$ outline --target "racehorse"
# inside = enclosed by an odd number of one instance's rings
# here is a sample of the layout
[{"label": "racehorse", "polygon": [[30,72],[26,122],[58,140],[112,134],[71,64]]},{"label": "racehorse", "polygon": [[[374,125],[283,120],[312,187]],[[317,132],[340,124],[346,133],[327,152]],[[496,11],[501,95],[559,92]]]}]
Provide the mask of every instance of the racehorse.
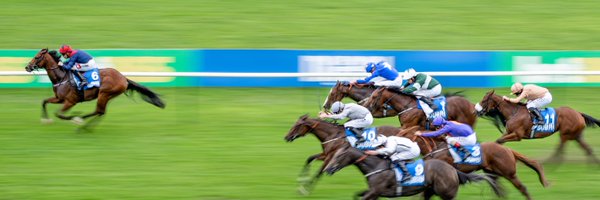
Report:
[{"label": "racehorse", "polygon": [[565,143],[569,140],[575,140],[585,151],[588,157],[592,159],[595,163],[600,163],[600,161],[594,156],[593,151],[589,145],[585,142],[582,134],[585,127],[589,127],[600,126],[600,121],[588,115],[579,112],[569,107],[560,107],[555,109],[557,116],[554,132],[543,134],[531,134],[533,124],[529,113],[525,105],[520,103],[516,104],[504,101],[501,96],[495,94],[495,90],[490,90],[477,105],[478,115],[490,115],[499,121],[495,125],[502,125],[506,127],[504,135],[495,141],[500,144],[511,141],[519,141],[522,139],[533,139],[546,137],[557,131],[560,131],[560,143],[556,151],[551,158],[561,161],[563,156]]},{"label": "racehorse", "polygon": [[[322,175],[324,167],[328,160],[326,159],[328,155],[331,156],[332,151],[336,149],[340,146],[350,145],[345,139],[346,136],[344,126],[318,119],[312,119],[307,116],[309,115],[302,115],[291,128],[288,133],[284,138],[286,141],[291,142],[298,138],[307,135],[308,133],[312,133],[320,140],[323,150],[323,152],[308,157],[304,166],[300,174],[300,180],[304,180],[308,178],[308,173],[311,163],[316,159],[325,161],[316,175],[307,181],[302,181],[299,191],[303,194],[308,194],[313,189],[314,185]],[[397,134],[400,130],[400,128],[388,126],[377,127],[377,133],[388,136]]]},{"label": "racehorse", "polygon": [[369,97],[376,88],[373,84],[356,84],[345,81],[337,81],[335,86],[333,86],[328,95],[322,107],[327,110],[330,109],[333,102],[340,101],[345,97],[348,97],[357,102],[361,103],[361,101]]},{"label": "racehorse", "polygon": [[[166,105],[158,96],[158,95],[147,88],[133,81],[128,79],[119,72],[112,68],[100,69],[101,86],[85,90],[81,96],[73,81],[72,71],[64,69],[58,65],[59,57],[54,50],[49,52],[47,48],[39,51],[24,69],[28,72],[41,68],[45,69],[49,78],[53,85],[54,96],[43,100],[42,107],[42,122],[47,123],[53,122],[48,117],[46,106],[48,103],[59,104],[63,104],[63,107],[54,114],[59,118],[65,120],[71,120],[76,123],[81,124],[84,119],[94,116],[103,116],[106,112],[106,107],[109,100],[127,91],[136,91],[143,95],[143,100],[163,109]],[[80,102],[93,100],[97,99],[96,108],[94,112],[84,115],[81,117],[75,115],[67,116],[64,114],[76,104]],[[85,127],[94,121],[99,118],[95,117],[83,126]]]},{"label": "racehorse", "polygon": [[[381,87],[372,92],[371,96],[367,99],[363,105],[370,110],[374,117],[388,117],[397,115],[402,126],[405,127],[419,126],[423,128],[427,127],[426,121],[426,116],[422,110],[417,109],[418,101],[415,96],[403,93],[394,88],[389,88]],[[446,108],[447,116],[449,120],[457,121],[474,127],[476,120],[474,105],[465,98],[456,94],[446,94]]]},{"label": "racehorse", "polygon": [[[430,158],[442,160],[452,165],[462,172],[467,173],[473,172],[478,170],[482,170],[486,173],[495,175],[504,177],[512,183],[527,199],[531,199],[526,187],[522,184],[517,175],[517,167],[516,165],[517,159],[535,171],[538,175],[540,183],[545,187],[549,186],[542,166],[537,162],[528,158],[521,154],[509,148],[493,142],[487,142],[481,143],[480,151],[482,160],[480,165],[459,164],[455,164],[450,152],[449,148],[446,142],[440,137],[433,138],[418,136],[414,134],[419,128],[417,125],[403,130],[398,135],[406,137],[418,143],[425,160]],[[492,178],[497,178],[496,176]]]},{"label": "racehorse", "polygon": [[356,165],[365,176],[369,185],[369,189],[359,192],[356,196],[366,199],[376,199],[379,197],[388,197],[411,196],[423,192],[426,200],[431,199],[434,195],[438,195],[442,199],[455,199],[459,186],[468,182],[476,182],[485,180],[490,184],[497,196],[501,197],[505,195],[501,186],[497,184],[494,180],[484,175],[471,174],[467,174],[457,170],[455,168],[441,160],[433,159],[426,160],[424,165],[425,181],[425,186],[402,186],[401,192],[398,192],[397,187],[396,174],[390,166],[391,162],[387,159],[383,159],[376,156],[368,156],[358,149],[346,147],[344,148],[339,148],[325,168],[325,171],[329,174],[333,174],[346,166],[353,164]]}]

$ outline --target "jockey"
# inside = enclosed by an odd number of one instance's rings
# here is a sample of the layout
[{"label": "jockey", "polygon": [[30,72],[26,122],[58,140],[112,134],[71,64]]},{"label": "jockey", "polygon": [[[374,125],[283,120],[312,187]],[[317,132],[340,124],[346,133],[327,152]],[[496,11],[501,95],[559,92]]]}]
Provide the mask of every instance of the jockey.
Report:
[{"label": "jockey", "polygon": [[477,141],[476,134],[470,126],[456,121],[446,121],[443,117],[439,116],[433,120],[432,125],[439,128],[437,131],[422,133],[418,131],[414,134],[418,136],[429,137],[435,137],[439,136],[443,134],[447,134],[445,138],[447,143],[456,148],[465,154],[463,158],[464,159],[470,156],[470,152],[462,146],[465,145],[469,146],[476,145]]},{"label": "jockey", "polygon": [[364,78],[366,79],[356,80],[355,83],[361,84],[365,84],[373,82],[375,86],[383,86],[402,87],[402,80],[399,74],[395,68],[385,61],[381,61],[377,63],[368,62],[365,68],[366,72],[371,73],[371,76]]},{"label": "jockey", "polygon": [[406,70],[402,76],[403,80],[408,80],[402,87],[402,92],[409,94],[413,94],[415,96],[420,100],[419,103],[427,117],[428,118],[435,108],[432,98],[437,96],[441,94],[442,88],[441,84],[437,80],[426,74],[417,72],[411,68]]},{"label": "jockey", "polygon": [[320,118],[343,119],[347,117],[350,120],[344,123],[344,127],[354,133],[357,139],[355,146],[361,143],[366,141],[364,137],[362,137],[362,131],[373,123],[373,119],[372,115],[368,109],[360,105],[353,103],[349,103],[345,104],[339,101],[337,101],[332,104],[331,112],[332,110],[333,114],[329,114],[322,112],[319,115]]},{"label": "jockey", "polygon": [[503,96],[503,99],[512,103],[518,103],[523,99],[527,99],[526,107],[530,112],[537,120],[537,125],[544,125],[544,119],[541,114],[539,109],[547,105],[552,102],[552,96],[548,89],[532,84],[527,84],[523,86],[521,83],[517,82],[511,86],[512,95],[513,94],[518,96],[515,98],[510,98],[506,96]]},{"label": "jockey", "polygon": [[59,50],[60,53],[66,58],[67,58],[66,63],[59,63],[59,66],[62,66],[64,69],[71,70],[79,77],[81,81],[80,86],[84,86],[88,84],[88,82],[84,76],[78,72],[83,72],[95,69],[99,68],[98,67],[93,58],[93,57],[86,52],[82,50],[76,50],[72,49],[69,45],[62,45]]},{"label": "jockey", "polygon": [[383,147],[376,150],[369,150],[365,151],[366,154],[371,155],[384,155],[389,156],[393,163],[400,167],[401,171],[402,169],[403,176],[400,182],[404,182],[412,178],[406,166],[406,162],[412,160],[420,155],[420,149],[417,143],[414,142],[407,138],[398,136],[388,136],[385,143]]}]

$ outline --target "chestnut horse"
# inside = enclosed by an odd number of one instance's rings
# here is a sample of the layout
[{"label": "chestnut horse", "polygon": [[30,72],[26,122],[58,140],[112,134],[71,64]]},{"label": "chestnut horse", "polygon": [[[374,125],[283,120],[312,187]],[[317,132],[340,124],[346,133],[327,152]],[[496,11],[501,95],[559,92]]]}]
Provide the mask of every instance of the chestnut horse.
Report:
[{"label": "chestnut horse", "polygon": [[[343,146],[350,145],[346,140],[345,130],[343,126],[322,120],[309,118],[308,115],[302,115],[290,129],[288,133],[284,138],[287,142],[291,142],[298,138],[306,135],[309,133],[313,133],[321,143],[323,152],[308,157],[303,169],[300,174],[299,179],[301,181],[299,190],[302,194],[306,194],[310,193],[316,183],[323,173],[323,169],[328,160],[327,157],[330,156],[332,151],[338,147]],[[325,161],[324,162],[317,174],[313,178],[308,178],[308,173],[311,163],[316,159]],[[377,127],[377,133],[388,136],[397,134],[400,130],[400,128],[388,126]]]},{"label": "chestnut horse", "polygon": [[[388,117],[397,115],[402,126],[405,127],[419,126],[425,129],[426,125],[426,116],[423,111],[417,108],[418,102],[415,96],[402,93],[393,88],[388,88],[382,87],[375,90],[365,102],[363,105],[370,110],[374,117]],[[456,94],[446,94],[446,110],[449,120],[457,121],[474,127],[477,117],[475,113],[474,105],[465,98]]]},{"label": "chestnut horse", "polygon": [[485,142],[481,144],[482,161],[480,165],[454,164],[454,161],[449,151],[447,143],[440,137],[431,138],[427,137],[417,136],[414,134],[419,128],[417,125],[400,131],[398,135],[406,137],[418,143],[419,147],[421,148],[421,152],[425,159],[433,158],[442,160],[454,166],[459,170],[463,172],[468,173],[479,170],[483,170],[486,173],[504,177],[512,183],[527,199],[532,199],[525,185],[523,185],[517,175],[517,160],[520,161],[535,171],[538,175],[540,183],[545,187],[549,187],[549,183],[547,182],[543,168],[537,161],[532,160],[517,152],[509,148],[493,142]]},{"label": "chestnut horse", "polygon": [[376,88],[373,84],[355,84],[345,81],[337,81],[336,85],[333,86],[328,95],[322,107],[326,110],[330,109],[333,102],[340,101],[345,97],[348,97],[360,104],[362,100],[367,99]]},{"label": "chestnut horse", "polygon": [[[72,72],[64,69],[58,65],[59,55],[54,51],[50,51],[46,48],[39,51],[24,69],[28,72],[41,68],[45,69],[49,78],[53,85],[54,96],[44,100],[42,104],[42,122],[48,123],[52,121],[48,117],[46,106],[48,103],[63,104],[63,107],[54,114],[59,118],[65,120],[71,120],[76,123],[81,124],[84,119],[94,116],[102,116],[105,114],[108,101],[128,90],[132,91],[136,91],[143,95],[143,100],[163,109],[165,105],[158,95],[147,88],[135,82],[128,79],[116,70],[111,68],[100,69],[101,86],[85,90],[81,96],[73,81]],[[66,117],[65,113],[76,104],[80,102],[93,100],[97,98],[96,110],[81,117],[74,115]],[[95,117],[83,126],[85,127],[94,121],[99,118]]]},{"label": "chestnut horse", "polygon": [[[498,125],[504,125],[506,130],[503,136],[496,140],[497,143],[502,144],[511,141],[519,141],[523,139],[545,138],[553,133],[531,135],[533,123],[529,113],[525,105],[521,103],[516,104],[508,102],[504,100],[492,90],[486,93],[481,102],[477,104],[478,115],[491,115],[499,121]],[[600,163],[600,161],[595,157],[591,148],[584,140],[582,133],[586,126],[589,127],[600,126],[600,121],[588,115],[579,112],[569,107],[559,107],[555,109],[557,116],[555,130],[560,132],[560,144],[551,159],[557,159],[561,162],[564,151],[564,146],[567,140],[576,140],[582,148],[586,151],[587,156],[597,163]]]},{"label": "chestnut horse", "polygon": [[357,166],[366,179],[369,187],[369,189],[360,192],[353,198],[361,197],[366,200],[377,199],[380,197],[388,197],[411,196],[424,192],[424,199],[429,200],[435,195],[445,200],[451,200],[455,199],[460,185],[470,182],[487,181],[494,191],[497,196],[504,197],[504,191],[502,187],[496,183],[496,181],[484,175],[472,174],[467,174],[457,170],[443,161],[435,159],[424,160],[425,186],[402,186],[401,192],[398,192],[397,187],[396,175],[392,168],[389,159],[383,159],[376,156],[368,156],[358,149],[346,147],[337,150],[325,169],[328,174],[332,174],[345,167],[353,164]]}]

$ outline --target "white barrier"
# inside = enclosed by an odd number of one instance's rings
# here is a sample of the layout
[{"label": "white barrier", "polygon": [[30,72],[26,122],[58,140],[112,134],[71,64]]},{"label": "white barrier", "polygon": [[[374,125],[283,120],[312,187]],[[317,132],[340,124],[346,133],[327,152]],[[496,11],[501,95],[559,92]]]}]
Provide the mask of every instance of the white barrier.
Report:
[{"label": "white barrier", "polygon": [[[133,77],[272,77],[276,78],[283,77],[364,77],[370,75],[366,73],[242,73],[220,72],[121,72],[123,75]],[[454,72],[422,72],[434,76],[525,76],[548,75],[576,75],[581,76],[600,75],[600,71],[458,71]],[[46,71],[35,71],[31,73],[24,71],[0,71],[0,76],[21,76],[46,75]]]}]

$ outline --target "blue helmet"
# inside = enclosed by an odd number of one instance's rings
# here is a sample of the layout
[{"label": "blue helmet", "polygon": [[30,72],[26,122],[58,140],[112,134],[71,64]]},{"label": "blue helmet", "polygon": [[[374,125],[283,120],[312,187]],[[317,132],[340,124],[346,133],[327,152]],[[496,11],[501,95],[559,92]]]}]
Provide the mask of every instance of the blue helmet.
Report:
[{"label": "blue helmet", "polygon": [[376,69],[376,64],[372,62],[370,62],[366,64],[366,69],[365,67],[366,72],[370,73],[375,67]]},{"label": "blue helmet", "polygon": [[433,126],[440,126],[446,123],[446,121],[443,117],[439,116],[435,118],[432,123]]}]

